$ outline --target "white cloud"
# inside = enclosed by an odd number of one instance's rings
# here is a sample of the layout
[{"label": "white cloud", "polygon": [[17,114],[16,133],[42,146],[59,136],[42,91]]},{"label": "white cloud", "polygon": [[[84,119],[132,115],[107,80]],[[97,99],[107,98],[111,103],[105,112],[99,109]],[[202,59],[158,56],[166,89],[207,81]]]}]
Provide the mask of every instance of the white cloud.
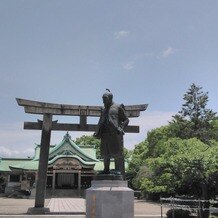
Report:
[{"label": "white cloud", "polygon": [[150,52],[146,52],[142,54],[135,54],[131,59],[131,61],[126,62],[128,63],[122,64],[123,69],[127,70],[128,71],[129,71],[133,69],[135,64],[140,61],[144,61],[145,58],[151,58],[153,57],[158,59],[165,58],[166,58],[175,53],[177,49],[170,47],[167,48],[163,51],[158,53]]},{"label": "white cloud", "polygon": [[124,30],[120,30],[122,31],[116,32],[115,31],[114,36],[117,40],[118,39],[125,37],[129,35],[129,32]]},{"label": "white cloud", "polygon": [[0,146],[0,157],[22,157],[33,156],[34,152],[34,148],[29,148],[22,150],[24,149],[20,150],[17,150],[3,146]]},{"label": "white cloud", "polygon": [[5,157],[11,157],[13,154],[12,150],[9,149],[5,147],[1,146],[0,147],[0,156],[5,156],[3,157],[7,156]]},{"label": "white cloud", "polygon": [[166,58],[174,53],[175,53],[175,49],[171,47],[168,47],[168,48],[164,50],[161,54],[161,57]]},{"label": "white cloud", "polygon": [[134,67],[134,63],[136,62],[133,61],[131,61],[127,63],[122,65],[124,67],[122,68],[128,71],[133,69]]},{"label": "white cloud", "polygon": [[19,123],[5,124],[1,123],[0,126],[0,139],[1,137],[0,146],[0,157],[23,157],[32,156],[34,153],[35,143],[40,143],[41,136],[41,132],[39,131],[23,130],[22,127],[23,123]]}]

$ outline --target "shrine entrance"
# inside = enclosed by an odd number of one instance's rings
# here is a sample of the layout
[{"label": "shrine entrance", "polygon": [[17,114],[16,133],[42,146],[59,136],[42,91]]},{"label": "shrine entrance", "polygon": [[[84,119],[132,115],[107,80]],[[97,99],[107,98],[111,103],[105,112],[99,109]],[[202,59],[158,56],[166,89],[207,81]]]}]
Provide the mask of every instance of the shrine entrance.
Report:
[{"label": "shrine entrance", "polygon": [[[75,186],[80,190],[81,186],[86,184],[91,181],[91,177],[93,176],[93,171],[90,170],[82,172],[81,164],[76,163],[70,168],[71,172],[69,175],[69,168],[66,173],[65,169],[58,168],[61,165],[56,164],[57,168],[54,167],[52,171],[50,171],[48,163],[50,141],[51,137],[51,131],[88,131],[95,132],[98,126],[94,124],[87,124],[87,116],[100,117],[103,107],[99,106],[85,106],[77,105],[55,104],[45,102],[41,102],[22,99],[16,98],[18,105],[23,106],[26,113],[35,114],[39,114],[43,115],[43,120],[39,120],[36,122],[24,122],[24,129],[38,130],[42,130],[41,137],[39,163],[36,186],[35,208],[41,208],[43,211],[45,199],[45,193],[46,185],[51,185],[52,182],[52,188],[55,188],[57,184],[57,186],[68,187]],[[140,111],[145,111],[148,105],[146,103],[141,105],[129,105],[125,106],[126,115],[130,118],[137,117],[140,115]],[[58,121],[52,121],[53,115],[78,116],[80,117],[80,124],[58,123]],[[131,133],[139,133],[139,126],[127,126],[124,132]],[[67,178],[68,175],[72,181]]]},{"label": "shrine entrance", "polygon": [[[59,172],[61,173],[55,173],[55,177],[54,179],[53,175],[47,175],[47,183],[46,188],[59,189],[70,189],[77,188],[78,186],[78,182],[74,181],[77,179],[78,181],[78,175],[76,179],[76,173],[63,173]],[[55,179],[55,182],[52,180]],[[54,188],[53,186],[54,183]]]},{"label": "shrine entrance", "polygon": [[58,188],[68,189],[77,188],[78,184],[78,181],[76,184],[75,179],[76,174],[72,173],[57,173],[56,175],[56,179],[57,181],[55,185]]}]

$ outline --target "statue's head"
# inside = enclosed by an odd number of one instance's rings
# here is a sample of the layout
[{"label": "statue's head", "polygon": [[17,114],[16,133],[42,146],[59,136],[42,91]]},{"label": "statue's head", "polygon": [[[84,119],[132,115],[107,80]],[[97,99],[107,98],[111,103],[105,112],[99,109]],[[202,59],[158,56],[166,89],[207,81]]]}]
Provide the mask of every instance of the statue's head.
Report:
[{"label": "statue's head", "polygon": [[102,97],[103,98],[103,102],[105,106],[106,107],[111,105],[113,101],[113,95],[110,91],[109,89],[105,89],[108,91],[104,93]]}]

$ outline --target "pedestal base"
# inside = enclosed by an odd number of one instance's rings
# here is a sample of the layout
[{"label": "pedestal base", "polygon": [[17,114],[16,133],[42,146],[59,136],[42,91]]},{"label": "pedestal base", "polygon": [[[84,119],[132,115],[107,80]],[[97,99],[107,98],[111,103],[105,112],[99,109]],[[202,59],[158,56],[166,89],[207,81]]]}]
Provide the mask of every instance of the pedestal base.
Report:
[{"label": "pedestal base", "polygon": [[91,188],[86,190],[86,217],[89,218],[134,218],[134,191],[127,187],[127,181],[111,180],[93,180]]},{"label": "pedestal base", "polygon": [[94,179],[95,180],[123,180],[123,176],[122,175],[108,174],[99,174],[95,176]]},{"label": "pedestal base", "polygon": [[33,208],[28,208],[27,214],[31,214],[33,215],[36,214],[34,215],[46,214],[50,212],[50,209],[49,208],[41,207],[31,207]]}]

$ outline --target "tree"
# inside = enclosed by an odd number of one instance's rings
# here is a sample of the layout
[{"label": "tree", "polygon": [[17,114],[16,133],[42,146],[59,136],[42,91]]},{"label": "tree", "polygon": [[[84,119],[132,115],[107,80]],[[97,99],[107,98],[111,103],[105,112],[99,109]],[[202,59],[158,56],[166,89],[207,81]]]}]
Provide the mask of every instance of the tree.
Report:
[{"label": "tree", "polygon": [[91,135],[92,136],[84,135],[78,138],[76,138],[75,143],[79,145],[86,145],[95,146],[96,150],[96,157],[99,158],[100,158],[100,140]]},{"label": "tree", "polygon": [[124,157],[127,161],[129,164],[130,160],[131,156],[132,156],[133,152],[132,150],[128,150],[128,149],[124,147]]},{"label": "tree", "polygon": [[179,194],[195,195],[199,197],[209,198],[206,195],[214,193],[211,191],[215,188],[217,181],[215,178],[217,177],[218,161],[217,162],[218,154],[218,143],[214,141],[210,146],[206,144],[195,138],[185,140],[177,138],[171,138],[165,142],[163,146],[165,150],[161,156],[154,158],[148,158],[146,161],[146,165],[147,169],[144,174],[139,183],[140,187],[144,192],[149,193],[167,193],[171,195],[181,193]]},{"label": "tree", "polygon": [[209,140],[213,139],[217,140],[217,136],[216,132],[214,128],[214,121],[216,118],[216,113],[211,110],[206,108],[208,101],[208,92],[203,92],[201,86],[197,86],[193,83],[186,93],[185,93],[183,98],[185,102],[182,106],[182,109],[174,116],[174,120],[172,122],[172,127],[176,137],[178,137],[186,139],[195,137],[201,140],[202,142],[209,143]]},{"label": "tree", "polygon": [[147,157],[151,158],[152,157],[157,157],[161,155],[164,151],[164,147],[163,146],[164,142],[166,142],[171,136],[171,130],[170,125],[166,125],[152,130],[147,133],[147,139],[148,145]]},{"label": "tree", "polygon": [[[148,142],[146,140],[136,145],[134,151],[129,151],[132,153],[129,159],[129,163],[127,173],[126,178],[128,181],[129,188],[130,187],[135,189],[139,189],[140,187],[139,182],[138,184],[139,179],[139,175],[143,176],[143,172],[139,174],[145,166],[145,162],[148,149],[147,144],[148,146]],[[135,180],[134,178],[135,176]]]},{"label": "tree", "polygon": [[151,130],[147,135],[146,146],[137,146],[133,152],[132,159],[130,163],[130,169],[139,171],[137,172],[133,180],[134,187],[141,189],[144,193],[153,194],[164,194],[173,195],[177,194],[194,195],[208,200],[214,193],[214,189],[218,182],[218,120],[216,117],[216,113],[211,110],[206,108],[208,101],[208,93],[204,93],[201,87],[192,84],[190,88],[184,96],[185,103],[182,105],[182,109],[173,117],[173,121],[165,126]]},{"label": "tree", "polygon": [[139,172],[140,167],[144,165],[145,164],[146,154],[147,156],[148,146],[147,148],[148,142],[146,141],[144,141],[136,145],[134,150],[131,156],[129,164],[128,171],[134,174],[137,174],[138,170]]}]

